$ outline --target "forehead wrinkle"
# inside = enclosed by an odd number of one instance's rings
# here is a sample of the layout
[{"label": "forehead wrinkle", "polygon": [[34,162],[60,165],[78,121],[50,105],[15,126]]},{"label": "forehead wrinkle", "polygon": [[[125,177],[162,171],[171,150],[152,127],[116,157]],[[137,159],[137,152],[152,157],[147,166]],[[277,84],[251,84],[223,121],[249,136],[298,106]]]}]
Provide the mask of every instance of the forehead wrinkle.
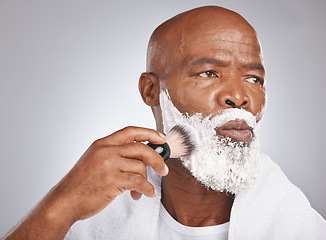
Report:
[{"label": "forehead wrinkle", "polygon": [[[246,33],[235,26],[229,27],[231,26],[223,26],[219,27],[215,27],[211,30],[210,31],[206,31],[205,34],[207,36],[211,36],[212,40],[209,41],[222,41],[228,43],[234,43],[238,44],[240,43],[242,44],[251,46],[258,50],[260,50],[260,45],[255,31],[254,30],[250,33]],[[194,36],[191,37],[194,39]]]},{"label": "forehead wrinkle", "polygon": [[[256,51],[259,54],[257,55],[261,54],[261,48],[259,43],[256,38],[250,37],[243,37],[242,39],[236,40],[227,39],[223,38],[216,33],[210,38],[209,39],[208,35],[204,35],[207,37],[203,38],[200,36],[190,36],[189,47],[191,51],[191,45],[196,45],[200,44],[203,45],[204,43],[203,49],[209,50],[208,49],[210,48],[211,44],[220,43],[220,46],[221,50],[231,50],[229,46],[233,45],[238,47],[235,48],[239,49],[239,52],[243,51],[241,49],[247,48],[251,48]],[[212,47],[212,51],[213,50],[217,49],[214,47]]]},{"label": "forehead wrinkle", "polygon": [[[257,46],[256,44],[252,44],[255,42],[249,42],[241,41],[240,43],[247,46],[252,47],[260,52],[260,47],[259,45]],[[221,40],[224,42],[233,44],[237,44],[239,43],[238,41],[226,40]]]},{"label": "forehead wrinkle", "polygon": [[219,59],[213,58],[200,58],[196,60],[191,63],[190,65],[194,66],[196,65],[205,64],[203,63],[215,64],[224,65],[225,63],[225,61]]},{"label": "forehead wrinkle", "polygon": [[[184,53],[186,54],[189,61],[185,64],[188,65],[190,61],[195,61],[189,64],[192,65],[196,65],[200,63],[224,64],[229,61],[236,55],[246,63],[255,62],[257,61],[257,66],[260,61],[262,56],[260,45],[256,38],[252,36],[244,36],[237,38],[239,39],[232,40],[231,37],[225,36],[221,36],[217,33],[213,34],[205,34],[205,38],[202,38],[200,34],[194,34],[194,33],[189,36],[186,36],[183,40],[188,42],[182,44],[185,44],[179,54]],[[251,62],[248,58],[248,50],[250,53],[250,57],[258,58],[257,60],[251,59]],[[190,59],[196,55],[197,55],[198,59]],[[258,67],[253,65],[253,69],[254,68],[258,69]],[[200,49],[197,49],[196,46],[200,46]],[[261,66],[260,69],[264,69]],[[224,39],[227,37],[228,39]]]}]

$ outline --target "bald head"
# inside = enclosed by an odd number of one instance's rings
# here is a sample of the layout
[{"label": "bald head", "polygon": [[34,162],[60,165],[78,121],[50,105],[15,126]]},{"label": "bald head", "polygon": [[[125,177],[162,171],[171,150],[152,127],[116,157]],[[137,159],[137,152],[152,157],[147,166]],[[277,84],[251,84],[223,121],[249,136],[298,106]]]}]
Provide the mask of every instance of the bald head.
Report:
[{"label": "bald head", "polygon": [[[257,39],[255,30],[252,27],[244,18],[237,13],[221,7],[215,6],[205,6],[182,13],[166,21],[156,28],[151,37],[148,45],[147,58],[147,72],[153,72],[161,78],[165,77],[174,61],[170,61],[191,46],[197,42],[201,42],[208,35],[213,35],[210,40],[214,40],[214,34],[216,39],[218,42],[220,36],[224,35],[223,40],[227,40],[228,36],[227,36],[230,32],[237,33],[239,39],[236,41],[242,41],[246,44],[251,44],[260,51],[260,47]],[[230,39],[228,40],[232,41],[235,39]]]},{"label": "bald head", "polygon": [[232,11],[216,6],[206,6],[182,13],[168,20],[159,26],[153,33],[149,41],[147,57],[147,72],[140,77],[139,88],[145,103],[152,107],[158,125],[158,129],[162,129],[159,98],[162,90],[167,90],[174,106],[182,113],[193,114],[199,113],[204,116],[215,116],[220,114],[227,108],[240,108],[251,112],[260,121],[265,104],[265,86],[264,82],[265,73],[260,45],[255,30],[243,17]]}]

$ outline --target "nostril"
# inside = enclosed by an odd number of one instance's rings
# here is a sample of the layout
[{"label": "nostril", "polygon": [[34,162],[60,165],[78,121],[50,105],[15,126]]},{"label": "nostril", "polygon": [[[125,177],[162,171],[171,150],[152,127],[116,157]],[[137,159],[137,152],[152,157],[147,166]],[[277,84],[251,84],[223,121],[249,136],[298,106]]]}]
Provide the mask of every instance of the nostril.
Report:
[{"label": "nostril", "polygon": [[240,105],[243,106],[247,104],[247,101],[245,101]]},{"label": "nostril", "polygon": [[226,100],[225,101],[226,104],[231,106],[234,107],[235,107],[235,103],[232,101],[228,99]]}]

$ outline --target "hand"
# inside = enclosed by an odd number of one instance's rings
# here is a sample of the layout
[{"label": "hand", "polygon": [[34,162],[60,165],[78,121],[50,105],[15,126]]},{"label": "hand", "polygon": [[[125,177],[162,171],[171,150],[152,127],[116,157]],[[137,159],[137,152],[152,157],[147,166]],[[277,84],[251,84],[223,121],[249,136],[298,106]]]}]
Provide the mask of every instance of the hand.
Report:
[{"label": "hand", "polygon": [[147,175],[146,166],[150,166],[159,174],[164,176],[168,173],[168,169],[164,161],[159,154],[152,149],[141,142],[148,141],[155,144],[161,144],[166,141],[159,133],[154,130],[136,127],[127,127],[111,135],[95,141],[87,150],[76,164],[71,170],[52,190],[49,194],[53,200],[57,210],[62,210],[60,215],[64,212],[67,217],[74,221],[85,219],[90,217],[101,211],[119,195],[127,190],[131,190],[131,195],[136,201],[143,194],[149,197],[153,197],[157,194],[154,188],[147,180]]},{"label": "hand", "polygon": [[25,239],[63,239],[73,223],[79,220],[89,218],[102,210],[109,204],[119,195],[127,190],[131,190],[131,196],[135,199],[139,199],[143,194],[149,197],[154,197],[156,193],[153,186],[147,181],[147,175],[146,166],[150,166],[158,173],[164,177],[169,171],[161,156],[152,149],[140,142],[149,141],[155,144],[162,144],[166,140],[156,131],[149,129],[134,127],[127,127],[107,137],[98,140],[93,143],[67,175],[63,178],[17,226],[10,231],[4,239],[8,240]]}]

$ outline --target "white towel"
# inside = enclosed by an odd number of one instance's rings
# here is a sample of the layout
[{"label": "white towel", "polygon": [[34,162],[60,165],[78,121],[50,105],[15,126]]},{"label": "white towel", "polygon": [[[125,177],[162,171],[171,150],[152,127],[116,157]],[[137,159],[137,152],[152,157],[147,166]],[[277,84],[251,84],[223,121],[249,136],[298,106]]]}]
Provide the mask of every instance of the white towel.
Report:
[{"label": "white towel", "polygon": [[[281,240],[298,240],[302,239],[307,240],[326,240],[326,221],[312,208],[303,193],[289,181],[277,165],[265,155],[261,155],[261,169],[260,174],[252,188],[243,192],[239,193],[235,199],[231,214],[229,233],[229,240],[265,240],[272,239]],[[89,219],[75,223],[67,235],[66,239],[132,239],[150,240],[155,238],[160,204],[161,178],[149,168],[149,180],[157,190],[159,194],[154,199],[148,198],[143,196],[139,201],[133,201],[127,192],[120,196],[110,204],[107,208],[97,215]]]},{"label": "white towel", "polygon": [[155,198],[150,198],[143,196],[140,200],[134,201],[130,196],[128,191],[119,196],[107,207],[103,211],[89,219],[77,222],[72,226],[65,239],[84,240],[96,239],[97,240],[111,239],[118,240],[134,240],[132,239],[147,240],[154,239],[155,237],[160,206],[161,192],[161,177],[151,169],[148,169],[148,179],[154,186],[158,193]]},{"label": "white towel", "polygon": [[229,232],[229,239],[234,239],[239,240],[246,239],[262,239],[266,240],[270,239],[285,240],[293,239],[294,240],[304,239],[314,240],[326,240],[326,222],[311,206],[309,202],[301,190],[292,184],[281,170],[270,158],[265,155],[261,155],[261,168],[259,177],[251,189],[239,193],[234,202],[231,214],[231,220]]}]

